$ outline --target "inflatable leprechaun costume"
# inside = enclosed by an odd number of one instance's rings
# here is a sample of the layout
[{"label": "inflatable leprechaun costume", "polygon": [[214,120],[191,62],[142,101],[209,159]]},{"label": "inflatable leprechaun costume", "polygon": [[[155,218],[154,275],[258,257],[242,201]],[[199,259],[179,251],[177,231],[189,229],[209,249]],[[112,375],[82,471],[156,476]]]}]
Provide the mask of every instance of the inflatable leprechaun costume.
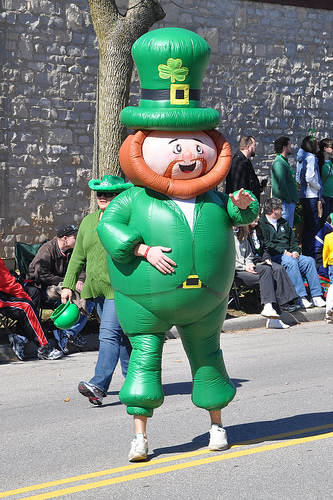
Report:
[{"label": "inflatable leprechaun costume", "polygon": [[243,190],[231,197],[213,190],[227,175],[232,159],[230,146],[222,135],[214,129],[219,123],[221,117],[215,109],[200,108],[200,90],[203,77],[210,55],[210,48],[206,41],[194,32],[177,28],[163,28],[148,33],[137,40],[132,49],[141,84],[141,98],[139,106],[124,108],[120,118],[123,124],[138,131],[126,139],[120,150],[120,160],[123,171],[135,186],[118,196],[107,209],[98,227],[99,236],[109,255],[109,270],[114,291],[118,318],[133,347],[127,376],[119,396],[131,415],[150,417],[163,401],[163,392],[161,384],[161,358],[165,332],[176,325],[191,365],[193,380],[193,403],[212,412],[225,407],[235,396],[235,388],[226,371],[220,347],[220,333],[227,309],[228,295],[234,275],[235,256],[232,226],[249,224],[257,217],[259,203]]}]

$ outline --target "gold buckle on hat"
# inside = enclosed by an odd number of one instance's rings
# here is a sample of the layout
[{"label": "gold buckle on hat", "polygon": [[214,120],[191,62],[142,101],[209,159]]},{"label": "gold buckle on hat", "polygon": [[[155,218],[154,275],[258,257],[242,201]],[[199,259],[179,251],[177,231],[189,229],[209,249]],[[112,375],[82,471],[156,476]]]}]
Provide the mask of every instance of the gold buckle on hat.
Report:
[{"label": "gold buckle on hat", "polygon": [[[190,88],[189,84],[171,84],[170,87],[170,104],[177,105],[189,105],[189,92]],[[182,98],[177,97],[177,91],[180,91],[183,96]]]},{"label": "gold buckle on hat", "polygon": [[193,288],[202,288],[202,283],[200,279],[199,280],[198,275],[189,275],[185,282],[182,284],[182,288],[190,289]]}]

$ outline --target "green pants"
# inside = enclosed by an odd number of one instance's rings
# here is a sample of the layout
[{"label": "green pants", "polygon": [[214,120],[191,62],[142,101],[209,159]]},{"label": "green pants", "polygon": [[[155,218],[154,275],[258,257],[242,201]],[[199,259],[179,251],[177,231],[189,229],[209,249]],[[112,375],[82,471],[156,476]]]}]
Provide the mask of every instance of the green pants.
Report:
[{"label": "green pants", "polygon": [[[191,367],[193,382],[192,402],[197,406],[209,410],[218,410],[228,405],[235,395],[236,390],[226,371],[220,346],[220,332],[226,313],[228,297],[223,300],[216,294],[205,289],[202,295],[202,290],[178,290],[177,294],[188,301],[188,308],[184,310],[184,302],[180,310],[172,309],[175,305],[165,297],[167,304],[171,305],[169,313],[172,318],[192,321],[187,323],[175,324],[178,330]],[[132,345],[132,351],[127,376],[119,395],[121,401],[126,404],[128,413],[134,415],[152,416],[153,409],[162,405],[164,398],[161,380],[161,371],[162,351],[166,333],[173,325],[165,320],[168,314],[163,309],[159,318],[143,306],[144,302],[138,303],[131,298],[124,296],[116,296],[117,311],[120,322]],[[135,321],[139,333],[133,332]],[[159,332],[155,333],[159,326]]]}]

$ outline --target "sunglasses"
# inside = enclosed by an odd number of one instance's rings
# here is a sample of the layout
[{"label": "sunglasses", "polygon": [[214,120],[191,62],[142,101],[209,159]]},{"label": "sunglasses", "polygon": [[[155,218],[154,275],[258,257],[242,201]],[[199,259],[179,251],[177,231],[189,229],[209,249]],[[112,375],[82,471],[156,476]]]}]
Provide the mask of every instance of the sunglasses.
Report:
[{"label": "sunglasses", "polygon": [[116,196],[117,194],[118,193],[110,192],[97,192],[97,197],[100,198],[102,197],[107,198],[112,198]]}]

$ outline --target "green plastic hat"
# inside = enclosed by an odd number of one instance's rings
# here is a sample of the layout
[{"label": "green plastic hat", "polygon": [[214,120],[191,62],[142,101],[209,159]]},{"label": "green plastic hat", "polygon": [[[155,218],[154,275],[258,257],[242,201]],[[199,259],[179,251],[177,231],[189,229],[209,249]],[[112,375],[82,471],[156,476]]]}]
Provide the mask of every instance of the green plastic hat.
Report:
[{"label": "green plastic hat", "polygon": [[210,56],[211,49],[208,43],[199,35],[191,31],[180,28],[162,28],[150,32],[142,36],[133,44],[132,53],[139,75],[141,87],[141,98],[138,107],[130,106],[123,109],[120,116],[121,123],[131,129],[164,130],[177,130],[188,131],[213,129],[219,125],[220,115],[217,110],[210,108],[201,108],[200,93],[202,81]]},{"label": "green plastic hat", "polygon": [[68,329],[75,325],[78,321],[80,317],[80,313],[78,308],[76,304],[68,302],[65,304],[60,304],[53,312],[50,318],[54,323],[57,328],[64,330]]},{"label": "green plastic hat", "polygon": [[93,179],[89,181],[88,185],[93,191],[106,192],[114,192],[119,193],[134,186],[132,183],[126,183],[122,177],[111,175],[105,175],[101,180],[97,179]]}]

